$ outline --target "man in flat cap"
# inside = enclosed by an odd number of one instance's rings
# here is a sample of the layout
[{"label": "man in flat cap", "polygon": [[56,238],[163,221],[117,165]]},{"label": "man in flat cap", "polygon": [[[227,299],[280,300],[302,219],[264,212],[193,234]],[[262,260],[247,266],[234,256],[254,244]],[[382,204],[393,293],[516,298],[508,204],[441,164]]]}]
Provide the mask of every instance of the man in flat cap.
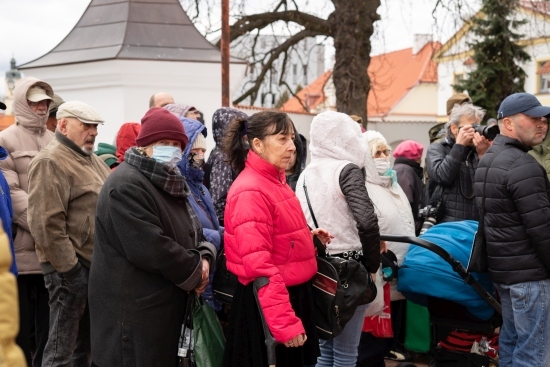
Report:
[{"label": "man in flat cap", "polygon": [[488,272],[499,293],[501,299],[503,323],[499,339],[499,364],[503,366],[550,366],[550,184],[544,169],[528,152],[532,147],[541,143],[547,134],[550,107],[542,106],[535,96],[527,93],[516,93],[505,98],[501,104],[498,113],[500,133],[479,163],[475,176],[475,194],[477,206],[481,208],[484,195],[484,231],[487,247]]},{"label": "man in flat cap", "polygon": [[[32,159],[53,140],[54,134],[46,129],[46,121],[48,117],[48,108],[54,95],[51,85],[33,77],[26,77],[18,81],[14,91],[14,102],[15,124],[0,132],[0,144],[8,153],[5,160],[0,161],[0,168],[9,184],[13,211],[13,224],[15,259],[19,272],[17,280],[18,286],[20,314],[20,331],[16,341],[24,352],[28,365],[33,365],[41,366],[43,351],[48,337],[49,319],[48,293],[44,284],[44,280],[36,253],[35,242],[30,232],[28,224],[28,167]],[[31,332],[34,328],[34,341],[31,343]],[[31,344],[37,346],[31,354]]]},{"label": "man in flat cap", "polygon": [[93,153],[98,124],[105,122],[93,108],[83,102],[72,101],[63,103],[59,108],[57,114],[58,123],[54,141],[34,158],[29,169],[29,226],[36,243],[37,252],[46,286],[50,295],[50,332],[44,353],[43,366],[91,366],[90,338],[90,324],[88,306],[88,278],[94,243],[94,229],[96,204],[100,190],[110,171],[106,164]]}]

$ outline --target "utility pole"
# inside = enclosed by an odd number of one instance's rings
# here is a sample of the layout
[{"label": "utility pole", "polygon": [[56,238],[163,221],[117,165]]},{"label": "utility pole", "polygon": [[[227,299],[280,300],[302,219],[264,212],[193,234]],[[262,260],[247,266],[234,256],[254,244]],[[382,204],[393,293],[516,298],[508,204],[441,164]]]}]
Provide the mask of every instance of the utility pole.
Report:
[{"label": "utility pole", "polygon": [[229,69],[229,56],[230,58],[229,49],[230,38],[229,23],[229,0],[222,0],[222,26],[221,47],[222,81],[222,107],[229,107],[229,78],[230,74]]}]

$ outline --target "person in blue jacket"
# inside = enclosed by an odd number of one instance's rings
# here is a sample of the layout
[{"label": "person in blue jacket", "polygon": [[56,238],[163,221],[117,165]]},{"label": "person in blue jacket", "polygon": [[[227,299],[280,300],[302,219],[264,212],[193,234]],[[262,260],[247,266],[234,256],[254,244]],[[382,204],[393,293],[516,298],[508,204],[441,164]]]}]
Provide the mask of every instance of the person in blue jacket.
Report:
[{"label": "person in blue jacket", "polygon": [[[189,143],[185,148],[182,155],[182,159],[178,165],[181,173],[187,180],[188,185],[191,191],[190,202],[203,228],[203,234],[206,240],[214,245],[219,253],[223,236],[224,228],[220,226],[214,207],[210,193],[203,184],[204,173],[203,168],[205,161],[205,153],[207,149],[207,144],[205,134],[205,126],[198,121],[187,118],[181,118],[184,128],[189,139]],[[202,296],[205,301],[218,313],[222,308],[222,303],[214,299],[212,285],[215,269],[210,274],[210,282]]]},{"label": "person in blue jacket", "polygon": [[[4,231],[7,235],[9,239],[11,253],[13,259],[10,270],[17,277],[17,266],[15,260],[15,256],[13,240],[12,225],[13,212],[11,199],[9,186],[2,172],[0,170],[0,220],[2,224]],[[0,145],[0,160],[6,159],[9,153],[2,147]]]}]

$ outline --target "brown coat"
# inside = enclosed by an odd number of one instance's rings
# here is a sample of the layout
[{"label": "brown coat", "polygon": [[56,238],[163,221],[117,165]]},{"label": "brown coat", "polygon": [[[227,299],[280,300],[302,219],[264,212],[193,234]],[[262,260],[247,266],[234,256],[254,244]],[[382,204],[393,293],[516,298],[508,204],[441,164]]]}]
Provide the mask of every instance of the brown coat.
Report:
[{"label": "brown coat", "polygon": [[30,76],[20,80],[14,91],[14,108],[16,123],[0,133],[0,145],[8,151],[9,155],[6,159],[0,162],[0,167],[10,187],[14,215],[13,220],[16,232],[14,244],[19,274],[40,274],[41,270],[36,254],[34,241],[31,235],[27,221],[28,195],[28,167],[31,161],[42,149],[48,145],[53,138],[53,133],[45,128],[48,116],[39,116],[28,106],[26,96],[28,89],[34,86],[39,86],[45,89],[48,95],[53,96],[53,90],[48,84]]},{"label": "brown coat", "polygon": [[94,154],[87,156],[70,140],[56,130],[56,139],[35,157],[29,168],[29,226],[36,243],[37,255],[44,273],[55,271],[62,273],[68,272],[79,262],[86,267],[90,267],[94,243],[94,231],[96,204],[100,190],[110,172],[108,166]]}]

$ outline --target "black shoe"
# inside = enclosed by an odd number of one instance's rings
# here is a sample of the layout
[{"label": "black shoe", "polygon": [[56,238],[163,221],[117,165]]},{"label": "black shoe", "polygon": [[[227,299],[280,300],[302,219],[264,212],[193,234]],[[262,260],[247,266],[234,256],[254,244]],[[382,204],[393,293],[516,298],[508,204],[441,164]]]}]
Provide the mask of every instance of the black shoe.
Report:
[{"label": "black shoe", "polygon": [[413,360],[411,356],[405,348],[400,346],[396,346],[385,355],[386,360],[387,359],[397,361],[408,361]]}]

